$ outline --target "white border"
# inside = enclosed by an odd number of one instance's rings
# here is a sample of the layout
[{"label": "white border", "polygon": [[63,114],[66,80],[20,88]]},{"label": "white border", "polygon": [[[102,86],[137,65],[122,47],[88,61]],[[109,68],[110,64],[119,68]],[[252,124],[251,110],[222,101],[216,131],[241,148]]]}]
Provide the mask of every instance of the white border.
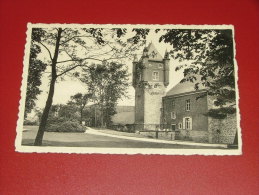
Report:
[{"label": "white border", "polygon": [[[21,98],[19,102],[19,110],[16,131],[17,134],[15,142],[15,150],[18,152],[22,152],[29,153],[33,152],[42,153],[68,153],[91,154],[147,154],[180,155],[242,155],[242,138],[240,124],[239,96],[238,81],[238,68],[236,59],[235,38],[234,25],[173,25],[169,24],[163,25],[154,24],[156,25],[130,24],[48,24],[38,23],[36,24],[28,23],[27,26],[25,51],[23,63],[23,68],[21,91]],[[31,39],[31,34],[32,28],[37,28],[35,27],[42,28],[62,27],[79,28],[146,28],[155,29],[159,28],[166,29],[231,29],[233,33],[234,59],[235,79],[236,95],[237,115],[238,141],[239,144],[238,149],[166,149],[150,148],[152,149],[144,148],[110,148],[88,147],[67,147],[27,146],[21,146],[22,140],[23,123],[24,113],[27,82],[29,62],[29,55]]]}]

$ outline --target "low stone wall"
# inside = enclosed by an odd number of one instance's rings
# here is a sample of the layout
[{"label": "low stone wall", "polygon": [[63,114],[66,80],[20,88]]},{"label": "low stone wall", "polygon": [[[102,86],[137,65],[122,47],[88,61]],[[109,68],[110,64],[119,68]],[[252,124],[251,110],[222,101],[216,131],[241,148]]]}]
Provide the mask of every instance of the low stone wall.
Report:
[{"label": "low stone wall", "polygon": [[137,131],[137,133],[140,133],[138,134],[143,135],[149,138],[159,139],[166,140],[175,140],[175,132],[171,131]]},{"label": "low stone wall", "polygon": [[144,126],[144,130],[153,130],[154,131],[159,129],[160,128],[160,124],[145,124]]},{"label": "low stone wall", "polygon": [[162,128],[161,126],[163,125],[157,124],[132,124],[132,125],[135,131],[155,131],[160,129]]},{"label": "low stone wall", "polygon": [[208,143],[209,141],[208,136],[208,132],[206,131],[189,130],[188,130],[178,130],[180,131],[176,131],[175,139],[178,140],[192,141],[202,143]]}]

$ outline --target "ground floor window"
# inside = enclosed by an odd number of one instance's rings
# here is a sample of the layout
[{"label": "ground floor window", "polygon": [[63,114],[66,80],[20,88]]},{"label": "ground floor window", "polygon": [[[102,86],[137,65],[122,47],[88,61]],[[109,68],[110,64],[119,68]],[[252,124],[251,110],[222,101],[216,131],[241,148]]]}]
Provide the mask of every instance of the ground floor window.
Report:
[{"label": "ground floor window", "polygon": [[171,130],[174,131],[176,130],[176,125],[175,124],[171,124]]},{"label": "ground floor window", "polygon": [[181,129],[182,129],[182,123],[178,123],[178,128]]},{"label": "ground floor window", "polygon": [[190,130],[192,129],[192,118],[190,117],[186,117],[184,118],[183,119],[183,129]]}]

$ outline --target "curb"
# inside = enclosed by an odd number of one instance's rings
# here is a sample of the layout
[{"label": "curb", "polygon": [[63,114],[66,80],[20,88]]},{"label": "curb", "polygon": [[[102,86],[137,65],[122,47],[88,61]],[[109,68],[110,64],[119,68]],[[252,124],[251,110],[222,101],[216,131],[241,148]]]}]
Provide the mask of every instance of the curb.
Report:
[{"label": "curb", "polygon": [[219,148],[218,147],[224,148],[228,148],[227,144],[216,144],[198,143],[178,141],[174,141],[160,140],[155,140],[148,138],[143,138],[131,137],[120,135],[114,135],[106,133],[100,132],[97,131],[99,130],[95,130],[89,127],[86,128],[88,129],[84,132],[87,134],[90,134],[106,136],[123,139],[138,141],[150,142],[155,143],[160,143],[182,145],[202,146],[213,147]]}]

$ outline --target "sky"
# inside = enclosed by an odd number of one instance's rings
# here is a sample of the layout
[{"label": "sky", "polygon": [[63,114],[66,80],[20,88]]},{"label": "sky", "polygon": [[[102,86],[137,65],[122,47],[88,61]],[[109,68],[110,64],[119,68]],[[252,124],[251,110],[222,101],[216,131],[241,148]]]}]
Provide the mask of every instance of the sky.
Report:
[{"label": "sky", "polygon": [[[85,84],[76,79],[71,79],[68,77],[64,80],[60,81],[60,80],[56,83],[54,96],[53,99],[53,104],[65,104],[69,100],[71,96],[77,93],[87,93],[87,88]],[[177,84],[183,77],[182,71],[175,71],[175,67],[179,65],[178,61],[174,59],[170,59],[169,87],[167,87],[167,91]],[[161,34],[157,34],[151,31],[147,37],[147,46],[151,42],[153,43],[160,54],[164,57],[165,50],[171,50],[172,46],[168,44],[161,42],[160,44],[158,40]],[[38,96],[38,100],[36,102],[36,107],[40,108],[44,108],[46,101],[48,92],[49,84],[49,74],[45,73],[47,74],[43,74],[42,80],[42,84],[40,88],[43,92]],[[129,98],[124,98],[118,101],[118,105],[123,105],[134,106],[135,91],[131,84],[127,91]],[[126,58],[125,63],[127,67],[129,73],[132,74],[132,61]],[[46,59],[48,55],[47,51],[43,51],[41,55],[41,59]],[[144,48],[140,48],[140,52],[138,52],[138,57],[139,59]],[[130,74],[129,83],[133,80]]]}]

